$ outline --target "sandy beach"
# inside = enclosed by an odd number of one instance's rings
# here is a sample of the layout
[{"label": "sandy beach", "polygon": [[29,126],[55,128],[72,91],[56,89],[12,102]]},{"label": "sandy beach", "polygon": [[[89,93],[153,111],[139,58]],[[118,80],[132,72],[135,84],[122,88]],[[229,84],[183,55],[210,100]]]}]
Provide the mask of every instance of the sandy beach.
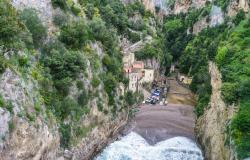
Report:
[{"label": "sandy beach", "polygon": [[129,129],[128,128],[126,132],[133,131],[139,134],[147,140],[149,144],[154,144],[161,141],[171,138],[175,137],[180,136],[186,137],[195,140],[194,133],[195,120],[194,107],[195,101],[194,96],[189,90],[185,88],[178,84],[175,80],[170,80],[170,91],[167,96],[168,104],[163,106],[158,104],[154,105],[148,104],[144,104],[139,107],[139,111],[131,121],[128,125]]}]

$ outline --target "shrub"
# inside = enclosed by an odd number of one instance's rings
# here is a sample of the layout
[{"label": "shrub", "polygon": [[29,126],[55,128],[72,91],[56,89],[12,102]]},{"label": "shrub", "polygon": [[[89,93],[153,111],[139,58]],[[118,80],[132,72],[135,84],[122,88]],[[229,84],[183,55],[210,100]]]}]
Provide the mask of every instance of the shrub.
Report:
[{"label": "shrub", "polygon": [[69,148],[70,144],[71,134],[71,125],[69,124],[64,124],[62,122],[59,128],[60,136],[60,143],[61,147],[65,148]]},{"label": "shrub", "polygon": [[124,33],[127,28],[128,22],[128,18],[125,12],[125,8],[121,1],[117,1],[116,2],[110,3],[104,7],[101,8],[102,19],[108,24],[106,25],[112,26],[112,25],[116,27],[117,28],[119,33]]},{"label": "shrub", "polygon": [[30,122],[34,122],[36,117],[35,116],[33,113],[28,113],[27,111],[26,116]]},{"label": "shrub", "polygon": [[5,103],[4,99],[3,98],[1,94],[0,97],[0,107],[4,107]]},{"label": "shrub", "polygon": [[63,119],[67,118],[68,116],[74,114],[72,115],[76,115],[80,114],[80,107],[77,102],[73,99],[68,97],[69,98],[66,98],[62,101],[61,106],[57,106],[61,108],[58,108],[60,112],[60,117]]},{"label": "shrub", "polygon": [[112,105],[114,104],[114,101],[115,89],[117,85],[117,82],[114,76],[110,73],[109,73],[105,75],[103,79],[105,80],[103,80],[104,84],[104,88],[109,97],[109,104]]},{"label": "shrub", "polygon": [[110,66],[112,63],[111,57],[109,55],[105,54],[102,61],[105,66]]},{"label": "shrub", "polygon": [[85,43],[89,38],[89,29],[88,27],[83,20],[78,20],[80,21],[75,21],[71,22],[68,24],[62,27],[61,32],[59,38],[60,40],[70,48],[77,49],[82,48]]},{"label": "shrub", "polygon": [[132,91],[128,91],[125,95],[125,99],[126,103],[130,106],[134,105],[136,102],[136,97],[133,93]]},{"label": "shrub", "polygon": [[90,19],[92,19],[95,13],[95,8],[93,4],[89,3],[87,3],[86,8],[86,12],[85,10],[86,16]]},{"label": "shrub", "polygon": [[102,112],[103,110],[103,105],[100,99],[99,99],[97,103],[98,110]]},{"label": "shrub", "polygon": [[141,38],[140,34],[136,32],[128,31],[128,39],[133,43],[135,43],[141,40]]},{"label": "shrub", "polygon": [[97,88],[100,84],[100,80],[96,77],[93,78],[91,83],[94,88]]},{"label": "shrub", "polygon": [[221,89],[222,93],[223,99],[229,104],[236,102],[238,98],[237,90],[238,88],[238,84],[236,83],[232,83],[226,82],[225,84],[224,82]]},{"label": "shrub", "polygon": [[249,136],[250,130],[250,108],[249,110],[250,103],[249,98],[244,98],[246,99],[243,99],[240,105],[240,109],[237,115],[233,118],[232,125],[231,130],[232,128],[232,135],[234,139],[235,145],[236,143],[236,148],[238,156],[239,159],[243,159],[250,156],[250,149],[249,151],[250,145],[250,140]]},{"label": "shrub", "polygon": [[84,85],[82,81],[78,80],[80,81],[77,81],[76,85],[79,90],[80,90],[84,89]]},{"label": "shrub", "polygon": [[114,49],[117,47],[118,43],[118,39],[116,34],[117,34],[115,29],[110,27],[111,28],[106,27],[105,22],[100,18],[96,17],[95,16],[91,22],[90,20],[89,26],[91,34],[94,37],[91,37],[91,39],[93,38],[98,41],[101,41],[105,49],[108,51],[114,52]]},{"label": "shrub", "polygon": [[239,95],[241,98],[250,97],[250,78],[248,78],[244,80],[240,83],[240,88],[239,86],[238,90]]},{"label": "shrub", "polygon": [[195,112],[197,116],[198,117],[202,116],[206,108],[207,107],[210,100],[210,94],[207,94],[203,96],[199,96],[198,103],[195,108]]},{"label": "shrub", "polygon": [[9,124],[9,133],[12,133],[16,127],[16,125],[13,120],[10,120],[8,126]]},{"label": "shrub", "polygon": [[66,0],[51,0],[53,7],[56,8],[58,7],[62,9],[62,10],[66,10],[68,7],[67,8],[67,4]]},{"label": "shrub", "polygon": [[80,95],[79,94],[78,100],[78,104],[82,106],[86,106],[88,104],[89,98],[89,97],[86,91],[84,89]]},{"label": "shrub", "polygon": [[71,12],[72,10],[73,14],[77,16],[78,15],[81,13],[81,8],[78,8],[80,7],[74,4],[71,6]]},{"label": "shrub", "polygon": [[9,112],[13,114],[14,113],[14,109],[13,111],[14,107],[10,101],[5,104],[6,106],[5,107]]},{"label": "shrub", "polygon": [[19,21],[18,20],[18,15],[15,9],[8,0],[1,0],[0,3],[0,45],[3,45],[8,48],[18,48],[22,47],[20,37],[20,33],[23,32],[23,28],[21,26]]},{"label": "shrub", "polygon": [[63,49],[58,49],[57,51],[57,46],[55,46],[55,49],[51,48],[46,48],[45,51],[48,51],[42,60],[46,68],[47,66],[50,70],[50,72],[54,80],[61,80],[67,78],[76,79],[79,74],[85,70],[85,61],[81,52],[72,51],[68,51]]},{"label": "shrub", "polygon": [[133,20],[129,21],[129,27],[134,30],[138,31],[142,31],[146,29],[147,26],[146,25],[144,21],[142,20],[144,19],[140,19],[136,21]]},{"label": "shrub", "polygon": [[41,109],[41,105],[37,102],[36,104],[35,102],[34,108],[37,114],[40,113]]},{"label": "shrub", "polygon": [[0,107],[4,108],[12,114],[14,113],[14,109],[13,111],[14,107],[10,101],[6,102],[2,96],[0,94]]},{"label": "shrub", "polygon": [[67,24],[68,20],[68,18],[66,14],[62,12],[58,11],[53,17],[53,20],[54,24],[60,27],[61,27],[66,24]]},{"label": "shrub", "polygon": [[55,80],[54,84],[56,89],[59,91],[57,92],[64,96],[67,96],[69,93],[69,87],[70,87],[72,83],[71,84],[72,80],[71,79],[67,77],[67,78],[62,79],[58,80]]},{"label": "shrub", "polygon": [[40,47],[42,42],[44,41],[47,36],[47,29],[42,23],[37,14],[36,10],[30,8],[28,9],[24,9],[21,14],[20,17],[21,19],[25,24],[29,30],[32,34],[32,36],[35,47]]},{"label": "shrub", "polygon": [[30,59],[26,56],[21,56],[23,57],[19,57],[18,62],[21,67],[23,67],[28,66],[29,60]]}]

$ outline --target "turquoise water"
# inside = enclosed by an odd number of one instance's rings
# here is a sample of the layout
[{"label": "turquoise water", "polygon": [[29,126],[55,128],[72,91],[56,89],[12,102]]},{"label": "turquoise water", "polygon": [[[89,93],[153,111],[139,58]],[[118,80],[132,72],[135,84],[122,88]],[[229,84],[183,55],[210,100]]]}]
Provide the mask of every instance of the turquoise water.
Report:
[{"label": "turquoise water", "polygon": [[148,144],[145,139],[136,133],[132,132],[131,133],[117,141],[116,141],[105,148],[102,153],[95,158],[95,160],[203,160],[202,153],[196,143],[189,139],[184,137],[177,137],[166,140],[158,143],[153,146]]}]

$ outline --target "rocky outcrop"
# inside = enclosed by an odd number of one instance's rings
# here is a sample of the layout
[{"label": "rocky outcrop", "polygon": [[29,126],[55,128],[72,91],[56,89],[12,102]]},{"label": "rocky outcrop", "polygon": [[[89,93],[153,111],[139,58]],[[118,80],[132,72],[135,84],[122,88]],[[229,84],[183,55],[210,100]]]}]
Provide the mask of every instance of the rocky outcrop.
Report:
[{"label": "rocky outcrop", "polygon": [[[1,121],[1,126],[0,133],[1,137],[4,137],[4,141],[0,141],[0,157],[6,160],[17,160],[31,159],[35,160],[44,159],[54,159],[59,150],[60,143],[59,134],[57,131],[57,128],[53,120],[49,118],[45,116],[44,110],[44,106],[40,106],[40,113],[36,113],[34,106],[38,103],[41,98],[38,91],[38,87],[34,80],[30,77],[26,77],[25,82],[22,77],[10,69],[6,69],[6,71],[1,75],[0,80],[0,91],[2,96],[13,108],[13,113],[5,109],[0,109],[1,113],[0,117]],[[25,117],[28,115],[29,118]],[[47,118],[47,123],[45,119]]]},{"label": "rocky outcrop", "polygon": [[207,1],[210,1],[208,0],[176,0],[175,3],[175,5],[173,11],[174,14],[185,13],[191,8],[193,8],[197,9],[201,8],[205,6]]},{"label": "rocky outcrop", "polygon": [[197,35],[200,32],[204,29],[210,26],[210,27],[214,27],[223,23],[224,23],[224,14],[221,9],[220,7],[214,5],[211,10],[209,16],[206,16],[197,21],[193,26],[193,34]]},{"label": "rocky outcrop", "polygon": [[156,0],[143,0],[143,2],[145,6],[146,9],[152,11],[154,14],[155,10],[155,6],[156,6],[154,1]]},{"label": "rocky outcrop", "polygon": [[192,33],[196,35],[204,29],[208,27],[209,26],[209,22],[208,21],[209,17],[207,16],[203,18],[196,22],[193,26],[193,32]]},{"label": "rocky outcrop", "polygon": [[221,9],[220,7],[213,5],[210,13],[210,27],[213,27],[221,24],[224,23],[224,14]]},{"label": "rocky outcrop", "polygon": [[209,62],[209,70],[211,77],[212,93],[209,105],[202,116],[197,120],[196,131],[197,137],[204,149],[205,153],[205,158],[211,160],[233,160],[237,159],[232,147],[230,139],[227,133],[227,128],[236,110],[234,106],[227,106],[223,101],[221,97],[221,91],[220,91],[222,83],[221,78],[221,74],[218,69],[214,62]]},{"label": "rocky outcrop", "polygon": [[84,160],[88,160],[92,158],[105,147],[108,143],[113,141],[113,139],[117,136],[119,132],[127,123],[128,118],[128,114],[126,113],[121,113],[118,117],[118,118],[112,121],[112,120],[107,121],[102,123],[102,125],[94,128],[88,136],[89,137],[84,138],[78,145],[71,150],[69,155],[72,160],[80,160],[78,159]]},{"label": "rocky outcrop", "polygon": [[141,49],[147,44],[150,44],[153,40],[154,39],[150,36],[146,36],[148,37],[145,37],[145,40],[141,40],[136,43],[129,45],[129,43],[124,40],[123,43],[126,44],[126,47],[123,47],[123,53],[125,54],[129,53],[133,53],[140,50]]},{"label": "rocky outcrop", "polygon": [[49,34],[53,34],[51,33],[54,32],[55,28],[53,24],[53,15],[54,11],[51,2],[51,0],[12,0],[12,3],[15,8],[22,10],[25,8],[31,8],[35,9],[38,13],[40,18],[41,18],[42,22],[44,22],[48,28]]},{"label": "rocky outcrop", "polygon": [[[60,138],[58,133],[51,130],[51,128],[49,129],[47,125],[44,123],[42,119],[38,119],[32,124],[28,121],[25,120],[18,117],[14,117],[12,120],[16,127],[13,132],[8,136],[10,137],[6,137],[7,141],[6,140],[3,146],[0,150],[0,155],[3,160],[30,160],[51,159],[55,159],[56,156],[59,150],[60,142]],[[56,129],[55,127],[54,130]]]},{"label": "rocky outcrop", "polygon": [[174,10],[173,12],[174,14],[185,13],[187,12],[192,2],[189,0],[176,0]]},{"label": "rocky outcrop", "polygon": [[247,0],[241,0],[235,1],[237,0],[232,0],[229,5],[227,11],[227,15],[231,17],[235,16],[240,9],[241,9],[245,12],[249,12],[249,1]]}]

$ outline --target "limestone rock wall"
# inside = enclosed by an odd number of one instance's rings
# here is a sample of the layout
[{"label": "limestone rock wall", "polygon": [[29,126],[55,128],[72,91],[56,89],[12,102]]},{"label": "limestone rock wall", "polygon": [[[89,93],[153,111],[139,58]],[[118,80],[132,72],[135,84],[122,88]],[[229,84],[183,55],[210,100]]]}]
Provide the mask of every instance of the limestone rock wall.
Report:
[{"label": "limestone rock wall", "polygon": [[33,117],[36,113],[34,107],[36,103],[41,98],[38,91],[38,87],[34,80],[30,77],[26,77],[26,81],[20,75],[9,69],[5,69],[7,70],[1,75],[0,80],[0,90],[1,94],[6,102],[10,103],[13,107],[13,113],[11,113],[5,109],[1,109],[0,115],[1,125],[0,133],[1,137],[0,144],[0,157],[4,160],[18,160],[31,159],[35,160],[44,159],[54,159],[59,148],[60,144],[59,139],[59,135],[55,123],[47,118],[46,122],[46,117],[44,111],[44,106],[41,106],[41,112],[32,120],[27,118],[27,114]]},{"label": "limestone rock wall", "polygon": [[228,138],[226,132],[228,124],[229,124],[236,110],[234,106],[227,106],[223,101],[221,97],[221,90],[220,90],[222,83],[221,78],[221,74],[218,69],[214,62],[209,62],[209,70],[211,77],[212,93],[210,103],[203,115],[197,120],[196,131],[197,137],[204,149],[205,153],[205,158],[211,160],[237,160],[236,155],[234,152],[231,144],[228,145],[226,142],[228,139],[230,144],[231,142],[229,136]]},{"label": "limestone rock wall", "polygon": [[51,3],[51,0],[12,0],[12,3],[14,7],[20,10],[23,10],[25,8],[31,8],[36,9],[43,23],[45,23],[48,28],[49,34],[53,34],[51,33],[54,32],[55,28],[53,24],[53,16],[54,10]]},{"label": "limestone rock wall", "polygon": [[239,1],[232,0],[229,5],[227,10],[227,14],[230,18],[231,17],[235,16],[240,9],[241,9],[245,12],[249,12],[249,0],[237,0]]}]

